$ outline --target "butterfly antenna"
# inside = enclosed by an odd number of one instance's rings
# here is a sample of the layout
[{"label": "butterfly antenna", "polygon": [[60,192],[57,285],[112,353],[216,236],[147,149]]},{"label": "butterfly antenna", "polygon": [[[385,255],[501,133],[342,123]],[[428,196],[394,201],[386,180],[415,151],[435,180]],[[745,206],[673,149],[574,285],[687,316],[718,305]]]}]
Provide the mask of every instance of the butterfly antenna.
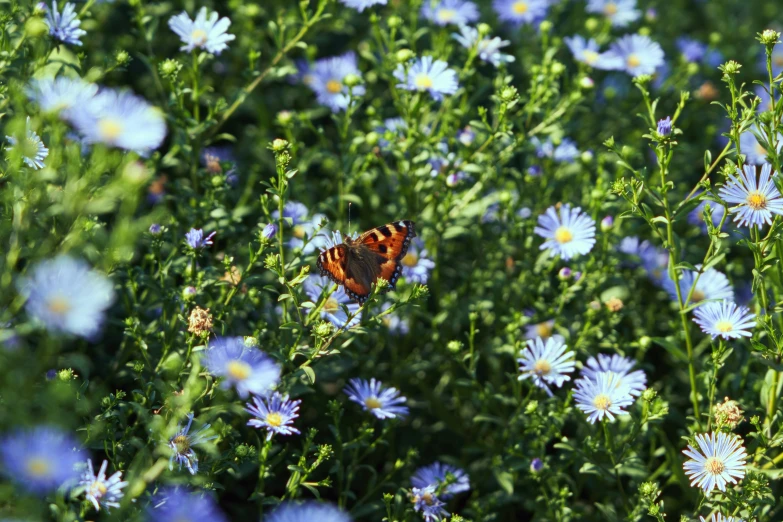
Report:
[{"label": "butterfly antenna", "polygon": [[351,208],[352,204],[350,201],[348,204],[348,233],[350,233],[351,227]]}]

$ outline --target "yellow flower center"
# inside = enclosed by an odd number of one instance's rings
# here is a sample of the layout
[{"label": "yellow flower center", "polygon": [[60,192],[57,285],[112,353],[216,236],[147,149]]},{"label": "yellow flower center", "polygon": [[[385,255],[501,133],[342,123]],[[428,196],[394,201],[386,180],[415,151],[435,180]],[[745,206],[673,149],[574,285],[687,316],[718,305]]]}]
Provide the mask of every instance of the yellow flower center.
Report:
[{"label": "yellow flower center", "polygon": [[118,138],[122,134],[123,128],[121,123],[115,119],[105,118],[98,121],[98,131],[103,141],[112,142]]},{"label": "yellow flower center", "polygon": [[706,297],[705,293],[701,290],[697,289],[695,289],[692,294],[691,302],[698,302],[703,301]]},{"label": "yellow flower center", "polygon": [[304,227],[300,225],[297,225],[293,227],[293,231],[292,232],[294,237],[298,239],[303,239],[305,235],[306,232]]},{"label": "yellow flower center", "polygon": [[173,439],[173,443],[175,446],[178,454],[182,454],[187,453],[190,449],[190,443],[186,435],[178,435]]},{"label": "yellow flower center", "polygon": [[565,226],[560,226],[555,232],[554,238],[558,243],[563,244],[571,242],[573,239],[573,235],[571,231]]},{"label": "yellow flower center", "polygon": [[282,417],[279,413],[275,412],[270,412],[266,417],[266,422],[271,426],[278,427],[282,425]]},{"label": "yellow flower center", "polygon": [[334,79],[330,79],[326,84],[326,89],[329,93],[334,94],[341,93],[343,86],[340,81]]},{"label": "yellow flower center", "polygon": [[48,302],[47,307],[51,313],[58,315],[64,315],[68,313],[72,308],[72,307],[68,299],[63,296],[53,296]]},{"label": "yellow flower center", "polygon": [[340,311],[340,306],[337,300],[333,297],[329,297],[326,301],[324,305],[323,310],[328,313],[334,313]]},{"label": "yellow flower center", "polygon": [[89,488],[90,494],[94,497],[98,498],[103,496],[107,492],[107,488],[102,481],[94,481]]},{"label": "yellow flower center", "polygon": [[523,1],[517,1],[512,5],[512,9],[514,13],[520,15],[524,14],[529,10],[527,2]]},{"label": "yellow flower center", "polygon": [[599,394],[593,399],[593,404],[597,409],[602,410],[606,410],[610,407],[612,403],[610,397],[605,394]]},{"label": "yellow flower center", "polygon": [[38,142],[30,138],[26,138],[23,142],[23,146],[22,151],[24,157],[29,158],[34,158],[38,155],[39,149]]},{"label": "yellow flower center", "polygon": [[618,13],[618,9],[617,4],[613,2],[610,2],[605,5],[604,10],[604,14],[609,17],[613,16]]},{"label": "yellow flower center", "polygon": [[591,64],[592,64],[598,61],[599,55],[597,52],[589,50],[585,50],[584,52],[583,50],[583,57],[586,63]]},{"label": "yellow flower center", "polygon": [[433,502],[433,495],[430,493],[426,493],[421,496],[421,498],[426,504],[431,505]]},{"label": "yellow flower center", "polygon": [[717,475],[723,473],[725,469],[724,463],[720,460],[714,457],[709,457],[706,461],[704,465],[705,470],[710,474]]},{"label": "yellow flower center", "polygon": [[220,159],[216,156],[208,153],[205,157],[207,171],[213,174],[217,174],[222,172],[222,168],[220,164]]},{"label": "yellow flower center", "polygon": [[35,457],[27,460],[27,470],[29,474],[34,477],[46,477],[50,475],[51,468],[49,464],[45,459],[39,457]]},{"label": "yellow flower center", "polygon": [[412,252],[409,252],[403,257],[402,262],[403,265],[409,267],[414,267],[416,266],[418,262],[418,255]]},{"label": "yellow flower center", "polygon": [[[757,142],[755,145],[756,152],[758,155],[762,155],[766,156],[767,154],[767,150],[761,144]],[[770,110],[772,109],[770,106]]]},{"label": "yellow flower center", "polygon": [[442,22],[447,23],[453,20],[457,13],[455,9],[439,9],[436,15],[437,19]]},{"label": "yellow flower center", "polygon": [[766,208],[767,204],[767,199],[765,195],[757,191],[748,194],[746,199],[747,205],[754,210],[761,210]]},{"label": "yellow flower center", "polygon": [[547,338],[551,336],[553,331],[553,325],[547,322],[543,322],[536,325],[536,332],[538,336],[543,338]]},{"label": "yellow flower center", "polygon": [[715,324],[715,328],[719,331],[725,333],[732,331],[734,328],[733,324],[729,321],[725,320],[721,320]]},{"label": "yellow flower center", "polygon": [[536,361],[533,368],[533,372],[539,376],[543,376],[549,374],[551,371],[551,365],[547,360],[541,359]]},{"label": "yellow flower center", "polygon": [[238,360],[234,360],[229,362],[227,366],[227,372],[233,379],[241,381],[247,379],[251,373],[251,369],[250,365],[242,361]]},{"label": "yellow flower center", "polygon": [[419,73],[415,78],[414,83],[415,87],[419,90],[425,90],[433,87],[433,82],[429,75],[425,73]]},{"label": "yellow flower center", "polygon": [[630,54],[626,60],[627,66],[630,68],[635,68],[641,65],[641,61],[637,55],[635,54]]},{"label": "yellow flower center", "polygon": [[208,38],[207,32],[202,29],[195,29],[191,34],[191,39],[195,45],[199,46],[203,46],[207,41],[207,36]]},{"label": "yellow flower center", "polygon": [[371,396],[364,400],[365,406],[369,409],[376,409],[381,407],[382,405],[378,398],[373,396]]}]

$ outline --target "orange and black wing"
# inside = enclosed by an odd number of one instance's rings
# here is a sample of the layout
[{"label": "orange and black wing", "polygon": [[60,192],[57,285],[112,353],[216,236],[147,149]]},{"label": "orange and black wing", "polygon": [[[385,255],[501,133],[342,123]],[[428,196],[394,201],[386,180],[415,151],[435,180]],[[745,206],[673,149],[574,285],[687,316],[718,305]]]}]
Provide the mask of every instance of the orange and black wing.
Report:
[{"label": "orange and black wing", "polygon": [[355,280],[355,279],[347,274],[346,265],[346,247],[343,243],[323,251],[319,256],[317,262],[317,266],[322,276],[326,276],[338,285],[343,285],[346,293],[350,298],[362,303],[366,300],[370,293],[371,289]]},{"label": "orange and black wing", "polygon": [[367,231],[358,238],[357,242],[366,247],[380,257],[380,272],[379,276],[387,280],[393,290],[402,271],[402,260],[406,254],[412,238],[416,236],[415,223],[409,220],[400,220]]}]

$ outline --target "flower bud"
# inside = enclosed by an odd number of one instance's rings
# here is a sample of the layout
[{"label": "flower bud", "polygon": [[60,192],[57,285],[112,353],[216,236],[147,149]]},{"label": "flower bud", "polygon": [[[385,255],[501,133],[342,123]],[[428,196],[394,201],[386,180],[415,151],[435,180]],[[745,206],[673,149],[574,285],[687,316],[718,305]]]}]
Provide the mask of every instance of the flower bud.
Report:
[{"label": "flower bud", "polygon": [[409,49],[399,49],[395,54],[395,58],[398,63],[405,63],[411,59],[415,56],[413,52]]},{"label": "flower bud", "polygon": [[606,232],[612,229],[614,221],[612,216],[605,216],[601,221],[600,225],[602,232]]}]

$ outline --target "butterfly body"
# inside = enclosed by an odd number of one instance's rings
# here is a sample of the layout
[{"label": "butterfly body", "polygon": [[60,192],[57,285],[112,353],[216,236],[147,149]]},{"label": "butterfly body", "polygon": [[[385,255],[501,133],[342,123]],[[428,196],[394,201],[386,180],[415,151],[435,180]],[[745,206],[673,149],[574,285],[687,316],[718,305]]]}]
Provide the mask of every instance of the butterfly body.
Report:
[{"label": "butterfly body", "polygon": [[380,278],[387,279],[390,289],[394,288],[402,270],[401,262],[407,252],[411,239],[416,236],[414,221],[403,220],[390,223],[367,231],[356,238],[345,237],[344,242],[322,252],[319,256],[317,263],[321,275],[327,276],[336,283],[345,287],[346,294],[351,298],[361,303],[365,302],[371,292],[373,284]]}]

